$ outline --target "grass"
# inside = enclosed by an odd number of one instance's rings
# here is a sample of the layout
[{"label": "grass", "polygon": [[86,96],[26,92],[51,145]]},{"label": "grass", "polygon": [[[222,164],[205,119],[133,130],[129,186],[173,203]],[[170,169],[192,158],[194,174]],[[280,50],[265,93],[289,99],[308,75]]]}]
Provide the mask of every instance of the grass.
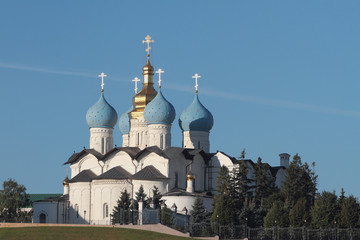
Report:
[{"label": "grass", "polygon": [[174,236],[165,234],[142,230],[126,229],[122,228],[90,227],[22,227],[18,228],[0,228],[0,239],[3,240],[184,240],[189,238]]}]

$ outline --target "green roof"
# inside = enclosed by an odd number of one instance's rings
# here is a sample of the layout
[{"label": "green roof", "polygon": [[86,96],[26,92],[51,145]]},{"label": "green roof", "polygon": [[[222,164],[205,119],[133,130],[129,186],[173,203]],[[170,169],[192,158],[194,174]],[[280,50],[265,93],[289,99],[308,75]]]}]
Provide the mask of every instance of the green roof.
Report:
[{"label": "green roof", "polygon": [[64,194],[29,194],[30,200],[32,202],[33,202],[46,199],[46,198],[50,198],[62,196]]}]

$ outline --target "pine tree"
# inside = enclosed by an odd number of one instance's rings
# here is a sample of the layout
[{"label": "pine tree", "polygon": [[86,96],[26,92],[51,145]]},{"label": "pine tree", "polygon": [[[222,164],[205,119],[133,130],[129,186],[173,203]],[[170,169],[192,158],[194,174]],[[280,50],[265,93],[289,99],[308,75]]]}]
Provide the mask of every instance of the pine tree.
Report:
[{"label": "pine tree", "polygon": [[144,191],[143,185],[142,184],[139,188],[138,192],[135,193],[135,199],[133,203],[134,203],[134,209],[138,209],[138,203],[140,200],[140,198],[143,202],[143,207],[144,209],[147,205],[147,196]]},{"label": "pine tree", "polygon": [[[359,227],[360,206],[358,201],[357,200],[354,196],[350,195],[349,197],[343,199],[342,201],[340,215],[339,219],[338,219],[340,227],[347,228],[352,227],[350,228]],[[339,201],[340,203],[340,199],[339,197]]]},{"label": "pine tree", "polygon": [[283,202],[281,201],[275,201],[272,207],[267,214],[264,219],[264,225],[266,228],[270,228],[274,226],[284,227],[288,227],[289,223],[289,219],[288,218],[289,214],[285,207]]},{"label": "pine tree", "polygon": [[255,190],[255,200],[257,205],[262,205],[263,201],[272,194],[273,194],[276,189],[275,184],[275,179],[271,176],[270,171],[270,167],[268,164],[264,164],[262,163],[262,159],[259,157],[257,162],[255,166],[255,173],[254,171],[255,177],[255,181],[256,185]]},{"label": "pine tree", "polygon": [[160,208],[161,201],[162,195],[159,190],[155,185],[153,189],[152,188],[153,196],[154,197],[150,198],[149,199],[150,203],[152,201],[154,205],[154,207],[155,209]]},{"label": "pine tree", "polygon": [[207,211],[203,204],[203,200],[201,198],[197,198],[194,203],[190,212],[190,220],[192,231],[192,236],[204,236],[208,235],[211,231],[210,226],[211,226],[210,221],[211,214]]},{"label": "pine tree", "polygon": [[288,206],[290,210],[300,198],[305,197],[310,206],[312,206],[314,202],[315,197],[317,176],[312,169],[311,170],[307,163],[302,164],[300,156],[297,153],[293,158],[293,160],[289,167],[286,171],[286,175],[284,183],[282,190],[285,196],[286,200],[287,208]]},{"label": "pine tree", "polygon": [[214,223],[218,223],[221,225],[229,225],[234,223],[235,219],[234,205],[234,201],[230,193],[230,178],[228,169],[224,166],[221,166],[217,181],[217,188],[218,194],[214,200],[214,210],[210,220]]},{"label": "pine tree", "polygon": [[328,191],[323,191],[322,193],[318,195],[314,206],[311,210],[311,223],[312,227],[317,228],[331,228],[334,226],[334,222],[338,219],[335,217],[339,215],[340,208],[337,202],[337,197],[335,193],[327,192]]},{"label": "pine tree", "polygon": [[309,208],[305,198],[300,198],[291,210],[289,215],[290,225],[294,227],[300,227],[304,225],[305,221],[309,221],[310,218],[309,213]]},{"label": "pine tree", "polygon": [[[127,214],[130,206],[131,204],[130,195],[127,191],[126,188],[122,193],[121,191],[121,195],[118,201],[117,202],[117,206],[115,206],[111,215],[112,223],[113,224],[120,223],[120,221],[122,221],[126,224],[129,220],[129,214]],[[123,215],[119,217],[119,215]]]}]

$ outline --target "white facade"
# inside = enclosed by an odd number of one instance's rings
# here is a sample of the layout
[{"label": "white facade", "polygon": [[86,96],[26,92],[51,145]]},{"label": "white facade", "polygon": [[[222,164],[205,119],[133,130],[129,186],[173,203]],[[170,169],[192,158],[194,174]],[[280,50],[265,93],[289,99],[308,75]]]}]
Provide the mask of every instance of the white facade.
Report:
[{"label": "white facade", "polygon": [[143,117],[140,119],[131,119],[130,122],[129,143],[129,147],[140,147],[138,148],[144,149],[148,144],[148,126]]},{"label": "white facade", "polygon": [[163,150],[164,149],[171,146],[171,125],[169,124],[150,124],[152,125],[148,125],[148,137],[149,135],[148,142],[148,146],[156,146]]},{"label": "white facade", "polygon": [[210,145],[209,136],[209,132],[199,131],[183,131],[183,147],[186,148],[192,148],[201,149],[205,151],[206,152],[210,152]]},{"label": "white facade", "polygon": [[90,149],[93,149],[97,151],[102,154],[104,154],[113,148],[113,129],[111,128],[90,128]]}]

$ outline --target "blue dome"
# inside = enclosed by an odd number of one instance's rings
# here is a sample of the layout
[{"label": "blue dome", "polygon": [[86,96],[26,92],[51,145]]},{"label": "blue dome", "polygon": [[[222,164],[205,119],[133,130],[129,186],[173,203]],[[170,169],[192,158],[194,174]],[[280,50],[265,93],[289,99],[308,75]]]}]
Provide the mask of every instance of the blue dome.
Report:
[{"label": "blue dome", "polygon": [[193,101],[189,107],[183,111],[181,115],[180,114],[179,122],[180,128],[184,131],[204,131],[208,132],[210,131],[212,127],[214,122],[212,114],[203,106],[199,100],[198,95],[196,95]]},{"label": "blue dome", "polygon": [[156,96],[151,102],[147,104],[144,110],[144,115],[145,121],[149,124],[170,124],[174,121],[176,114],[175,110],[172,104],[165,99],[160,90]]},{"label": "blue dome", "polygon": [[86,120],[89,127],[92,128],[98,127],[101,128],[112,128],[116,125],[117,121],[117,114],[114,108],[107,102],[102,94],[100,98],[96,104],[89,108],[89,109],[86,115]]},{"label": "blue dome", "polygon": [[130,121],[128,113],[133,110],[133,109],[132,105],[124,114],[123,113],[119,119],[119,126],[120,132],[124,135],[125,135],[129,134],[130,126],[130,122],[128,121]]}]

